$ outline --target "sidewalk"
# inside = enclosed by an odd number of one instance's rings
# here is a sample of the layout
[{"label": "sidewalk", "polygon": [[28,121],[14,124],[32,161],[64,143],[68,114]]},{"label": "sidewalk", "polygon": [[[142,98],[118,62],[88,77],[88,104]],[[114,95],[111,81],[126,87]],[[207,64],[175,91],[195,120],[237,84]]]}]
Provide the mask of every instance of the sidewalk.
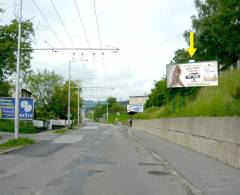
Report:
[{"label": "sidewalk", "polygon": [[[56,137],[61,136],[52,132],[54,131],[46,131],[36,134],[19,134],[19,137],[22,138],[29,138],[34,140],[38,142],[46,141],[50,141],[55,139]],[[0,140],[0,144],[7,142],[9,140],[15,139],[14,138],[14,133],[2,132],[0,132],[0,136],[1,136]],[[23,147],[25,146],[19,146],[17,147],[12,147],[0,150],[0,154],[3,154],[10,151],[18,149]]]},{"label": "sidewalk", "polygon": [[[40,133],[34,134],[19,134],[19,137],[30,138],[35,140],[38,141],[51,140],[59,136],[58,134],[53,133],[53,131],[45,131]],[[0,144],[5,142],[11,139],[14,139],[14,133],[2,132],[0,132],[0,136],[1,136],[0,140]]]},{"label": "sidewalk", "polygon": [[0,144],[5,142],[9,140],[9,139],[13,139],[14,138],[14,134],[10,133],[0,132]]},{"label": "sidewalk", "polygon": [[200,189],[205,193],[209,195],[240,195],[240,169],[232,168],[217,160],[211,158],[200,153],[178,145],[162,140],[161,138],[150,134],[144,131],[131,129],[132,134],[139,139],[144,142],[146,146],[155,150],[155,152],[169,162],[169,164],[189,181],[194,185]]}]

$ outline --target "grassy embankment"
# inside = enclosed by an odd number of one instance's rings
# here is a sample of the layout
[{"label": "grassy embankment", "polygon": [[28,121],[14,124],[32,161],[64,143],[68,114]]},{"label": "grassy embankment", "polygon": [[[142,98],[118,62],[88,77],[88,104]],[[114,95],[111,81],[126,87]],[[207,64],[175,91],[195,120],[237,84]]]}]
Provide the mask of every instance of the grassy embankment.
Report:
[{"label": "grassy embankment", "polygon": [[108,122],[111,124],[121,123],[122,124],[127,124],[128,122],[128,118],[129,116],[125,113],[120,113],[119,117],[117,114],[109,114],[109,117]]},{"label": "grassy embankment", "polygon": [[66,128],[62,128],[64,129],[60,129],[52,131],[52,133],[60,135],[62,135],[66,133],[68,133],[66,132],[70,130]]},{"label": "grassy embankment", "polygon": [[176,112],[177,113],[173,114],[172,104],[171,102],[161,107],[153,107],[145,110],[145,112],[136,115],[135,118],[142,119],[149,119],[167,117],[186,117],[209,116],[240,116],[240,70],[235,70],[231,71],[227,71],[221,74],[219,80],[219,86],[209,87],[202,87],[194,98],[192,97],[185,97],[185,104],[184,106],[180,111],[179,106],[179,97],[177,97],[176,108]]},{"label": "grassy embankment", "polygon": [[21,146],[30,145],[34,143],[35,143],[34,140],[26,138],[20,138],[16,140],[15,139],[9,140],[7,142],[0,144],[0,150],[3,150],[11,148],[16,148]]}]

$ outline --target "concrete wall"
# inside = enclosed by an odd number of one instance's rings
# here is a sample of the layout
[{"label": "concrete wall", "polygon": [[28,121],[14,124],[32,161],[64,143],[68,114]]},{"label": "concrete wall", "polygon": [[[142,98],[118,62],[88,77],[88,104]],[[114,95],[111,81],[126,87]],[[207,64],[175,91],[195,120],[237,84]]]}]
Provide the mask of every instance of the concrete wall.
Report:
[{"label": "concrete wall", "polygon": [[133,120],[133,128],[137,130],[138,129],[143,129],[147,131],[164,139],[172,142],[192,149],[217,159],[220,160],[233,167],[240,168],[240,117],[217,117],[213,118],[209,117],[198,117],[196,118],[177,118],[165,119],[143,120]]},{"label": "concrete wall", "polygon": [[129,99],[129,104],[132,105],[144,105],[148,99],[148,96],[130,96]]}]

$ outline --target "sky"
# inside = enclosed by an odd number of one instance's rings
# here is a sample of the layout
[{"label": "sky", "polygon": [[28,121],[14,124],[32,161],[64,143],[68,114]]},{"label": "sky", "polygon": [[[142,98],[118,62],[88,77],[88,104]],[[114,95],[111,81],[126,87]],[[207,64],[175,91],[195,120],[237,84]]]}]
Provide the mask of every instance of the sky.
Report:
[{"label": "sky", "polygon": [[[32,55],[31,67],[35,71],[40,71],[46,69],[61,74],[66,80],[68,79],[69,61],[71,65],[71,79],[76,80],[81,80],[81,84],[83,88],[83,96],[85,99],[102,100],[110,96],[116,97],[119,101],[126,100],[131,96],[148,95],[153,87],[155,80],[160,80],[166,73],[166,66],[172,59],[176,50],[182,48],[188,48],[188,43],[186,43],[183,37],[183,31],[191,29],[191,16],[196,13],[193,0],[95,0],[75,0],[48,0],[34,1],[42,12],[40,13],[33,0],[23,0],[23,19],[31,19],[34,24],[35,34],[32,46],[34,48],[71,48],[75,47],[80,48],[119,48],[119,52],[101,50],[97,51],[66,51],[62,50],[57,52],[49,51],[35,51]],[[8,24],[14,17],[18,16],[20,0],[0,0],[0,7],[4,8],[6,12],[0,15],[0,24]]]}]

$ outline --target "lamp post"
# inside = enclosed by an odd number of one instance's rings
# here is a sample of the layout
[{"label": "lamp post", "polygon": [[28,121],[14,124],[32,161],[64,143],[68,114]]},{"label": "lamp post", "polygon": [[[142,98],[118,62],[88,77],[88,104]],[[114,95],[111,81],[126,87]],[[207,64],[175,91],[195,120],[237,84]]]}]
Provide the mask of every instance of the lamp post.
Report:
[{"label": "lamp post", "polygon": [[19,84],[20,66],[20,55],[21,37],[21,31],[22,13],[22,0],[20,0],[20,11],[19,16],[18,33],[18,40],[17,57],[16,74],[16,80],[15,103],[15,114],[14,131],[14,138],[17,139],[18,139],[19,135]]},{"label": "lamp post", "polygon": [[[68,83],[68,111],[67,115],[68,119],[68,128],[70,128],[70,124],[71,110],[70,108],[71,104],[70,99],[71,101],[71,63],[74,62],[83,61],[87,61],[89,60],[84,60],[80,59],[82,60],[70,60],[69,63],[69,68]],[[80,86],[78,86],[78,126],[80,123],[80,119],[79,117],[80,113],[79,109],[80,105]]]},{"label": "lamp post", "polygon": [[68,119],[68,128],[70,128],[70,114],[71,116],[70,111],[70,100],[71,96],[70,98],[71,94],[70,89],[71,89],[70,78],[71,61],[69,61],[69,71],[68,86],[68,111],[67,115]]},{"label": "lamp post", "polygon": [[80,87],[78,87],[78,127],[80,124]]},{"label": "lamp post", "polygon": [[107,111],[106,116],[107,114],[107,118],[106,122],[108,123],[109,114],[108,103],[107,101]]}]

